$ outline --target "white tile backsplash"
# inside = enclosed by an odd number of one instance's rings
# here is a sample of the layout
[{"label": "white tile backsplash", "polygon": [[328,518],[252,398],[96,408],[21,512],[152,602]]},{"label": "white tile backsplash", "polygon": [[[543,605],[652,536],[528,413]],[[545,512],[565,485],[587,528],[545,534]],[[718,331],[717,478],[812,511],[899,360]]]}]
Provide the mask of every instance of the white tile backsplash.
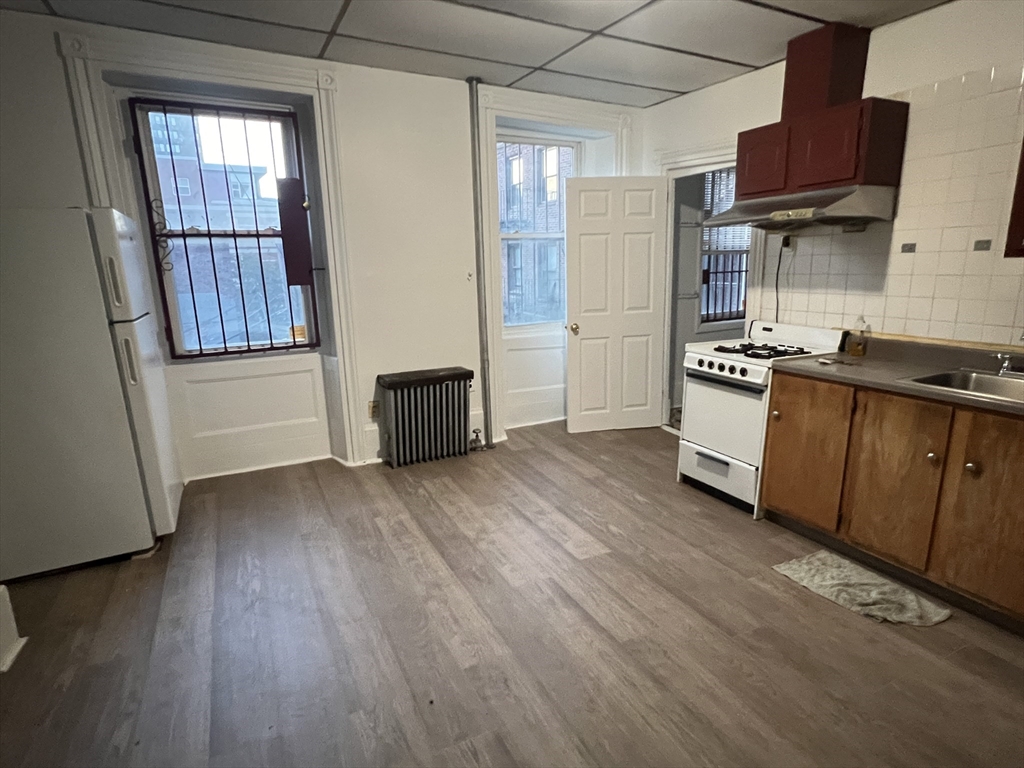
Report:
[{"label": "white tile backsplash", "polygon": [[[1024,259],[1002,258],[1010,204],[1024,129],[1024,67],[1015,63],[995,66],[938,83],[926,84],[896,96],[910,100],[910,118],[897,217],[891,224],[873,224],[864,233],[843,233],[839,227],[814,227],[796,232],[790,251],[783,253],[780,283],[780,321],[849,328],[861,316],[882,332],[961,340],[1024,345]],[[760,317],[773,318],[775,310],[774,277],[780,236],[768,237]],[[975,250],[976,241],[991,240],[989,250]]]}]

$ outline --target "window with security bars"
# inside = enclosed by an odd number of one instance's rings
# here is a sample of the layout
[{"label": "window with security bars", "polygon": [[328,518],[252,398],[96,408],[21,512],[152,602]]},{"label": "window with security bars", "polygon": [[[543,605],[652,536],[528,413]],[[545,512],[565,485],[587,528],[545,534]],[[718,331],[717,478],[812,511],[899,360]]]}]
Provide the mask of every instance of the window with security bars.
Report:
[{"label": "window with security bars", "polygon": [[499,217],[503,282],[504,326],[515,326],[564,321],[566,309],[565,266],[565,179],[573,174],[575,158],[573,146],[499,141],[497,145]]},{"label": "window with security bars", "polygon": [[[702,231],[701,260],[701,322],[710,322],[741,319],[745,317],[748,266],[751,237],[750,226],[704,227]],[[704,218],[726,211],[733,205],[735,192],[735,168],[726,168],[705,173],[704,206]]]},{"label": "window with security bars", "polygon": [[289,112],[139,99],[130,100],[154,252],[161,278],[161,295],[173,357],[184,358],[314,347],[319,344],[307,215],[305,210],[296,116]]}]

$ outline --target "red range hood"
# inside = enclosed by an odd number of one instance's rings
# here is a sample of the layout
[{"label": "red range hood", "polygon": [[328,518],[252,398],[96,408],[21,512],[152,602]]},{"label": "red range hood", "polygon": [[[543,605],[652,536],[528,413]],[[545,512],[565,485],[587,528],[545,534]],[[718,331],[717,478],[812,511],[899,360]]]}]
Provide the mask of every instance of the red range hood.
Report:
[{"label": "red range hood", "polygon": [[902,166],[909,106],[906,102],[875,98],[861,99],[870,33],[869,29],[834,23],[795,38],[788,43],[781,121],[738,134],[735,207],[704,222],[706,226],[749,224],[767,229],[783,229],[816,223],[861,224],[875,220],[892,220]]}]

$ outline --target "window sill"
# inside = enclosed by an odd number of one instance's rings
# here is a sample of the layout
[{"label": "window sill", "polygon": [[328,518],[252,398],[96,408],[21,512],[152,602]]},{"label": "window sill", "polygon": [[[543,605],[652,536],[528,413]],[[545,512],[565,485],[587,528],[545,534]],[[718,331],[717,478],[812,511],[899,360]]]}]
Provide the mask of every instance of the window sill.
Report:
[{"label": "window sill", "polygon": [[301,347],[288,349],[276,348],[270,348],[262,350],[245,350],[214,355],[201,355],[172,357],[167,361],[171,366],[212,363],[217,362],[256,361],[271,358],[278,358],[320,354],[320,348]]},{"label": "window sill", "polygon": [[704,322],[699,324],[695,332],[697,334],[702,334],[718,333],[735,330],[744,336],[747,320],[743,319]]}]

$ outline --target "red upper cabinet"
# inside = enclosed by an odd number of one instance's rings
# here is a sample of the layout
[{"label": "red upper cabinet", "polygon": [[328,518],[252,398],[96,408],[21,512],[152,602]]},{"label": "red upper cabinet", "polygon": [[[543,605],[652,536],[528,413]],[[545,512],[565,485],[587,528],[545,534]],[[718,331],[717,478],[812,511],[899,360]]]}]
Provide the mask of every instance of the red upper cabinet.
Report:
[{"label": "red upper cabinet", "polygon": [[786,121],[809,115],[831,107],[857,101],[861,98],[870,36],[870,29],[835,22],[789,40],[787,51],[782,108],[782,119]]},{"label": "red upper cabinet", "polygon": [[787,185],[787,171],[789,140],[789,125],[782,123],[776,123],[740,133],[738,137],[736,180],[736,196],[739,197],[785,191]]},{"label": "red upper cabinet", "polygon": [[909,105],[904,102],[873,98],[861,99],[870,30],[843,24],[829,24],[789,41],[783,96],[782,121],[738,134],[736,200],[741,200],[851,185],[899,186],[902,167]]},{"label": "red upper cabinet", "polygon": [[794,122],[791,133],[790,163],[792,188],[803,188],[854,180],[857,175],[860,150],[861,122],[862,110],[860,101],[851,104],[820,111]]},{"label": "red upper cabinet", "polygon": [[850,184],[867,185],[899,186],[901,175],[909,104],[905,102],[871,98],[821,111],[793,121],[790,132],[789,191],[799,191]]}]

